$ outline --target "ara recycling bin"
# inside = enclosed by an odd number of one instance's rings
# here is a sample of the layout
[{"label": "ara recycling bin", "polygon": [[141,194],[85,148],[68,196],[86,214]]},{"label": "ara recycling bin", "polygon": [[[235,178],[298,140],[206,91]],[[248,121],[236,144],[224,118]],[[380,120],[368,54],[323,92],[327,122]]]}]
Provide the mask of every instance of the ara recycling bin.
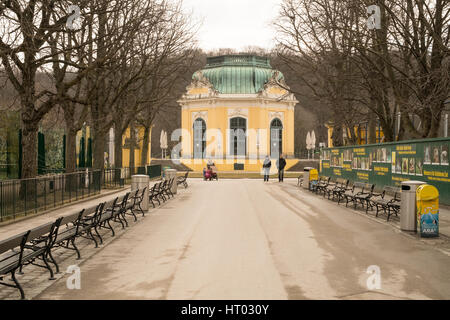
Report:
[{"label": "ara recycling bin", "polygon": [[421,237],[439,237],[439,192],[437,188],[433,186],[429,185],[423,185],[418,188],[416,192],[417,206],[417,222],[419,226],[420,234]]},{"label": "ara recycling bin", "polygon": [[145,175],[134,175],[133,177],[132,175],[131,192],[135,191],[139,189],[140,190],[138,194],[139,195],[141,194],[141,190],[145,188],[146,187],[147,188],[144,194],[144,197],[141,203],[141,207],[144,212],[148,211],[149,207],[149,176]]},{"label": "ara recycling bin", "polygon": [[315,169],[311,167],[305,167],[304,170],[303,176],[303,180],[302,187],[307,190],[309,190],[310,180],[310,171]]},{"label": "ara recycling bin", "polygon": [[316,187],[318,183],[318,176],[319,178],[318,170],[314,168],[315,169],[311,169],[309,173],[309,186],[310,190],[314,190]]},{"label": "ara recycling bin", "polygon": [[412,231],[417,232],[417,224],[416,211],[417,213],[416,204],[416,190],[422,185],[426,184],[425,182],[417,181],[405,181],[401,183],[401,190],[402,188],[401,197],[400,222],[401,230],[406,231]]},{"label": "ara recycling bin", "polygon": [[173,169],[165,169],[164,174],[164,178],[165,180],[169,180],[173,178],[175,179],[172,185],[171,192],[174,194],[178,193],[177,192],[177,170]]}]

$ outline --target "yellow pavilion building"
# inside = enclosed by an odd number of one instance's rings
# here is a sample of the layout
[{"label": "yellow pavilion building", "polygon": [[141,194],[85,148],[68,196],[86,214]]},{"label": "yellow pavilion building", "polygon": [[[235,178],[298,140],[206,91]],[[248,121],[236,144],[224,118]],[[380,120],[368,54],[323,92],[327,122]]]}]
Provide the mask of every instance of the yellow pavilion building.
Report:
[{"label": "yellow pavilion building", "polygon": [[287,160],[287,169],[297,162],[294,158],[294,108],[298,102],[287,86],[282,72],[272,69],[269,58],[251,55],[226,55],[207,58],[207,64],[202,70],[195,72],[185,94],[178,101],[182,109],[182,138],[180,156],[181,162],[195,171],[201,171],[208,161],[213,161],[220,171],[244,170],[254,172],[260,171],[266,154],[272,158],[272,169],[281,152]]}]

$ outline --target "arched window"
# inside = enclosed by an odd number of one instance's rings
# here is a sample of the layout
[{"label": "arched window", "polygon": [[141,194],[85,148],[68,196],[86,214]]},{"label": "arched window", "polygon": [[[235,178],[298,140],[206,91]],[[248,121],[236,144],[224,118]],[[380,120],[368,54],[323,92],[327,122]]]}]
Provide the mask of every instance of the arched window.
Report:
[{"label": "arched window", "polygon": [[230,119],[230,154],[236,156],[246,156],[246,139],[247,121],[245,118],[238,117]]},{"label": "arched window", "polygon": [[277,118],[271,122],[270,130],[271,134],[270,139],[271,157],[273,158],[277,158],[281,155],[282,151],[282,133],[283,129],[282,122]]},{"label": "arched window", "polygon": [[203,159],[206,148],[206,124],[204,120],[200,118],[199,118],[195,120],[194,125],[194,138],[193,144],[194,150],[194,159]]}]

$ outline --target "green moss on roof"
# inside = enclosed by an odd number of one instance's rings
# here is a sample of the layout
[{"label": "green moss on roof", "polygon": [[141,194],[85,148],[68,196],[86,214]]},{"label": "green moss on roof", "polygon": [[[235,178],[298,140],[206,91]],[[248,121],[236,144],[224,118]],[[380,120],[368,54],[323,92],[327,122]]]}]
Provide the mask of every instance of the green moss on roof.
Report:
[{"label": "green moss on roof", "polygon": [[[207,58],[207,63],[204,69],[194,73],[193,80],[201,80],[201,74],[208,79],[215,89],[222,94],[254,94],[260,92],[268,81],[277,71],[272,68],[268,58],[251,55],[227,55]],[[278,72],[277,81],[284,79],[283,73]]]}]

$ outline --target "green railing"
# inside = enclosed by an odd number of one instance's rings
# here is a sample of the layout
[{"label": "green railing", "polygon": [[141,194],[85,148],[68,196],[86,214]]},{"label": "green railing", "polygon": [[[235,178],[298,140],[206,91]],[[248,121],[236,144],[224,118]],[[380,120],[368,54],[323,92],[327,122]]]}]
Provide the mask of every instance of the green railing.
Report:
[{"label": "green railing", "polygon": [[152,166],[147,166],[147,172],[146,174],[152,179],[156,178],[161,177],[162,173],[162,166],[160,165],[150,165]]}]

